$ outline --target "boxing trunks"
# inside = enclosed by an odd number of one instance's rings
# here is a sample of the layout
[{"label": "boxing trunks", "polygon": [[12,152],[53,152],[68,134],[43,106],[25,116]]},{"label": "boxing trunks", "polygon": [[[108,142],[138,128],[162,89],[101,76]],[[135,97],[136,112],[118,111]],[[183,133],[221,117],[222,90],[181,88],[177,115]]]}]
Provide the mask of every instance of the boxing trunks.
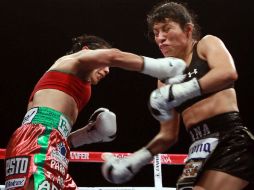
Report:
[{"label": "boxing trunks", "polygon": [[244,127],[238,112],[230,112],[228,113],[221,114],[201,122],[189,129],[189,133],[192,139],[192,143],[189,149],[188,157],[185,164],[182,174],[178,180],[177,185],[177,190],[191,190],[195,185],[202,173],[207,170],[221,171],[248,181],[253,183],[254,179],[254,156],[253,152],[254,148],[254,135],[245,127]]},{"label": "boxing trunks", "polygon": [[67,173],[70,154],[70,150],[67,142],[67,138],[71,130],[71,126],[68,120],[62,113],[47,107],[36,107],[29,110],[25,116],[22,125],[15,131],[10,140],[6,150],[5,171],[5,190],[14,189],[23,190],[28,184],[30,179],[34,179],[34,190],[73,190],[77,188],[71,177]]}]

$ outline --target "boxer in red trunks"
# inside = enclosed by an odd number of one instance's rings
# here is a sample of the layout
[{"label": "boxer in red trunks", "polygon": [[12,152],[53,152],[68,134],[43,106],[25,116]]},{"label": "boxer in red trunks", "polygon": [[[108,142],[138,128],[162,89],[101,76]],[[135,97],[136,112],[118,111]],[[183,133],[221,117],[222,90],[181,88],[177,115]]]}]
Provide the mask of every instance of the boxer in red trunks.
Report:
[{"label": "boxer in red trunks", "polygon": [[52,190],[68,190],[77,189],[76,185],[68,173],[68,165],[70,153],[70,146],[77,147],[86,144],[98,142],[104,142],[112,140],[116,132],[116,117],[114,113],[104,108],[98,109],[92,116],[88,124],[84,127],[71,133],[72,126],[76,121],[79,113],[90,99],[91,93],[91,85],[95,85],[109,73],[109,67],[118,67],[129,70],[141,72],[160,79],[182,74],[185,68],[185,63],[180,59],[171,58],[159,59],[154,59],[120,51],[116,49],[112,49],[108,43],[99,37],[83,35],[75,38],[73,48],[69,54],[58,59],[41,78],[36,85],[30,97],[28,105],[28,111],[25,116],[21,126],[15,131],[10,140],[7,147],[5,165],[5,188],[7,189]]}]

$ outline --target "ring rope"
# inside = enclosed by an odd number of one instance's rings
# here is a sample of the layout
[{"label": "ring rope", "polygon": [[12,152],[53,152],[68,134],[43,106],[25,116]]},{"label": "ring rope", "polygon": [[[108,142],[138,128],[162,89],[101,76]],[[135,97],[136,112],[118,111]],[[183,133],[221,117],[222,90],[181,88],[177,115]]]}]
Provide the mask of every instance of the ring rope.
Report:
[{"label": "ring rope", "polygon": [[[107,152],[95,152],[77,151],[71,151],[70,154],[70,162],[87,162],[100,163],[104,162],[103,155],[103,154]],[[176,165],[180,165],[184,164],[187,155],[183,154],[159,154],[160,156],[160,160],[161,164]],[[119,158],[122,158],[130,155],[133,153],[108,152]],[[0,149],[0,159],[4,159],[5,157],[6,149]]]},{"label": "ring rope", "polygon": [[[173,188],[163,187],[162,182],[162,173],[161,166],[162,164],[171,165],[182,165],[184,164],[187,157],[187,155],[185,154],[159,154],[155,156],[151,164],[153,164],[154,176],[154,187],[79,187],[80,190],[92,190],[90,189],[97,190],[159,190],[157,189],[164,190],[175,190],[175,188]],[[81,162],[100,163],[104,162],[103,154],[106,153],[112,153],[115,157],[122,158],[123,158],[132,154],[133,153],[115,152],[95,152],[75,151],[71,151],[70,154],[70,162]],[[0,160],[5,159],[6,149],[0,149]],[[4,185],[0,185],[0,190],[4,190]]]}]

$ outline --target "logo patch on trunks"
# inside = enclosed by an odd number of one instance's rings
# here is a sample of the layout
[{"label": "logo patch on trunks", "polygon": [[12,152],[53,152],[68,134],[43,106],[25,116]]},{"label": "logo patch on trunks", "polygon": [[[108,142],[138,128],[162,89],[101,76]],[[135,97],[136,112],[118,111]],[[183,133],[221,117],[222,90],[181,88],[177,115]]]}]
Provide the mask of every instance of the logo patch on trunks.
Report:
[{"label": "logo patch on trunks", "polygon": [[60,143],[58,144],[57,145],[57,149],[60,153],[62,156],[66,157],[67,151],[65,146],[64,143]]},{"label": "logo patch on trunks", "polygon": [[197,176],[197,174],[202,165],[202,162],[200,161],[190,161],[192,162],[188,162],[185,166],[183,172],[182,177],[187,178],[193,177],[192,178]]},{"label": "logo patch on trunks", "polygon": [[192,159],[203,158],[207,158],[208,155],[213,152],[213,151],[216,147],[218,143],[218,139],[216,138],[205,138],[207,139],[202,139],[194,142],[190,147],[189,149],[188,160]]},{"label": "logo patch on trunks", "polygon": [[189,131],[190,135],[192,139],[192,141],[195,141],[204,137],[210,134],[211,134],[210,130],[207,124],[204,123],[203,125],[199,126],[197,126]]},{"label": "logo patch on trunks", "polygon": [[58,190],[58,189],[54,183],[51,183],[46,180],[44,181],[39,185],[38,190]]},{"label": "logo patch on trunks", "polygon": [[29,164],[29,157],[13,157],[15,158],[10,158],[6,159],[5,163],[6,163],[5,167],[6,171],[6,177],[8,176],[22,174],[26,174],[28,172]]},{"label": "logo patch on trunks", "polygon": [[38,111],[38,108],[33,108],[29,110],[26,114],[23,120],[22,124],[24,124],[31,123],[31,122]]},{"label": "logo patch on trunks", "polygon": [[52,150],[51,155],[52,158],[51,161],[50,167],[58,171],[63,175],[65,175],[67,171],[68,165],[68,159],[66,158],[67,152],[67,150],[64,144],[65,143],[60,143],[56,145],[56,149]]},{"label": "logo patch on trunks", "polygon": [[58,123],[58,128],[59,132],[63,135],[63,137],[67,138],[71,130],[71,127],[67,119],[61,115],[60,118],[59,125]]},{"label": "logo patch on trunks", "polygon": [[6,190],[18,187],[23,187],[25,184],[26,178],[18,178],[14,179],[11,179],[6,181],[5,184],[5,188]]}]

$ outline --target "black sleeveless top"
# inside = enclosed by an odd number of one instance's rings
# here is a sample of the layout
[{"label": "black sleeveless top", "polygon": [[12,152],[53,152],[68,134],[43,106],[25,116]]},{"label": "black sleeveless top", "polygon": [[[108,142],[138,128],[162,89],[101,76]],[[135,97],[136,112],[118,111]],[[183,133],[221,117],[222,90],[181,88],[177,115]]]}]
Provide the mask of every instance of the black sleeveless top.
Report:
[{"label": "black sleeveless top", "polygon": [[[186,77],[184,81],[183,82],[189,81],[190,80],[194,78],[200,79],[202,77],[207,73],[211,70],[210,69],[207,61],[203,60],[198,56],[197,51],[197,44],[199,43],[196,43],[193,48],[193,53],[191,62],[184,72],[186,75]],[[188,100],[176,108],[177,111],[180,112],[184,111],[184,110],[197,102],[210,96],[212,93],[211,94],[207,94],[196,97],[192,99]],[[231,85],[225,88],[225,89],[233,87],[233,85]]]}]

